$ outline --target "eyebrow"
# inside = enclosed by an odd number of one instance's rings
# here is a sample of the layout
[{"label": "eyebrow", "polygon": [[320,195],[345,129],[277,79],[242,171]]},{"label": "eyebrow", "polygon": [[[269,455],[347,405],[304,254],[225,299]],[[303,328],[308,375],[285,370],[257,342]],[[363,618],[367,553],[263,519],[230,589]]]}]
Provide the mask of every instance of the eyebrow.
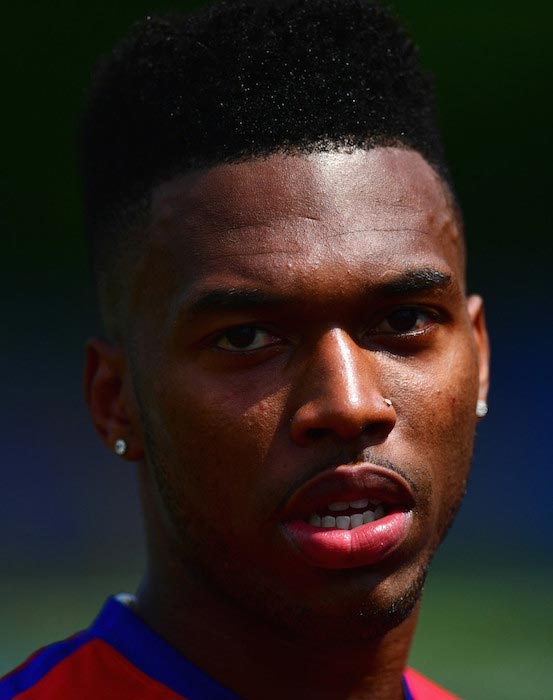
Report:
[{"label": "eyebrow", "polygon": [[270,294],[255,288],[246,288],[226,287],[211,290],[197,298],[186,309],[187,316],[197,316],[207,313],[241,311],[258,308],[264,308],[284,304],[292,300],[287,297]]},{"label": "eyebrow", "polygon": [[[234,312],[296,304],[299,302],[291,296],[269,293],[257,288],[224,287],[210,290],[194,299],[187,307],[185,312],[187,316],[192,317],[210,313],[227,312]],[[394,278],[370,286],[367,291],[372,296],[398,297],[416,293],[426,293],[447,288],[451,283],[451,275],[432,268],[409,269]]]},{"label": "eyebrow", "polygon": [[377,285],[377,291],[387,296],[398,296],[413,293],[420,293],[443,289],[449,286],[452,280],[451,275],[435,269],[429,268],[421,268],[419,269],[411,269],[406,271],[400,275],[380,285]]}]

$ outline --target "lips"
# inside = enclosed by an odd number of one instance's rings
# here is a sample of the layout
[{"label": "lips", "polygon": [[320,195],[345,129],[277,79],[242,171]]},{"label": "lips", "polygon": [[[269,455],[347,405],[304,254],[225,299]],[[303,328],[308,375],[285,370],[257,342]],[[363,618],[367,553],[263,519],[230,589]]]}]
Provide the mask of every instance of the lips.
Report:
[{"label": "lips", "polygon": [[[351,568],[376,564],[398,549],[407,536],[413,519],[414,496],[410,486],[404,478],[390,469],[370,464],[361,464],[354,466],[344,465],[322,473],[302,486],[289,500],[283,510],[281,522],[286,536],[303,559],[313,566],[331,569]],[[341,515],[336,508],[338,504],[341,510],[349,515]],[[357,505],[364,511],[359,513],[354,512]],[[349,523],[342,519],[349,516]]]}]

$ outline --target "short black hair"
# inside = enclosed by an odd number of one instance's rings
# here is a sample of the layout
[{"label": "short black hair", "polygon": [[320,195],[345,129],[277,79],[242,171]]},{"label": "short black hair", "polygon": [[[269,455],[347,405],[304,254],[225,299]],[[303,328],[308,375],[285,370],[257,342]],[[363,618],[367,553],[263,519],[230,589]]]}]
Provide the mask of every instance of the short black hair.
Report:
[{"label": "short black hair", "polygon": [[[86,226],[90,237],[99,287],[106,286],[110,268],[124,239],[136,225],[138,213],[148,207],[148,196],[156,185],[190,169],[266,156],[277,152],[294,153],[381,146],[399,146],[415,149],[431,164],[452,189],[436,119],[434,97],[430,79],[421,68],[414,45],[391,13],[375,2],[363,0],[223,0],[191,14],[149,17],[133,26],[128,36],[98,65],[91,88],[83,129],[83,171]],[[101,293],[104,320],[117,300],[117,291]]]}]

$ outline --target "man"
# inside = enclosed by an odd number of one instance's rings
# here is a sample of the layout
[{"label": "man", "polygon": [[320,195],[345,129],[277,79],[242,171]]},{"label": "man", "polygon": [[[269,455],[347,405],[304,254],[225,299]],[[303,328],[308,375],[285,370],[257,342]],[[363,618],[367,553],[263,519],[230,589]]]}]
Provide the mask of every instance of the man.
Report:
[{"label": "man", "polygon": [[105,445],[138,466],[148,539],[148,564],[137,595],[112,598],[89,630],[43,650],[0,683],[0,700],[139,698],[146,700],[249,698],[432,700],[454,697],[406,667],[427,569],[454,516],[465,490],[476,422],[486,412],[488,349],[481,298],[465,295],[463,228],[435,126],[431,91],[408,39],[387,12],[363,0],[247,1],[219,3],[193,16],[144,20],[97,69],[84,131],[86,209],[106,337],[88,343],[84,386],[92,418]]}]

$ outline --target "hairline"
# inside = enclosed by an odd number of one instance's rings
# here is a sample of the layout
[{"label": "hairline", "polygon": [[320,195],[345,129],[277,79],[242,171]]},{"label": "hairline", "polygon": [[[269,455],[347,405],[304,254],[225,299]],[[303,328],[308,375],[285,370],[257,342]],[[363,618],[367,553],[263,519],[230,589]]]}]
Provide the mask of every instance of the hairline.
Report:
[{"label": "hairline", "polygon": [[133,265],[137,260],[142,245],[147,238],[154,192],[162,185],[178,181],[194,173],[205,172],[223,165],[236,165],[270,159],[277,155],[295,157],[323,153],[353,153],[357,151],[369,151],[378,148],[396,148],[416,152],[430,167],[442,189],[448,205],[452,210],[460,235],[462,268],[466,277],[466,246],[462,213],[450,179],[418,149],[397,139],[376,139],[368,140],[366,146],[350,146],[340,141],[333,143],[314,143],[306,147],[281,148],[257,154],[246,155],[178,168],[171,173],[160,174],[139,194],[121,201],[115,208],[117,213],[106,224],[101,222],[94,228],[116,229],[114,245],[104,246],[103,255],[94,259],[94,270],[101,321],[108,338],[115,342],[121,342],[129,329],[124,317],[129,285],[122,279],[129,280]]}]

